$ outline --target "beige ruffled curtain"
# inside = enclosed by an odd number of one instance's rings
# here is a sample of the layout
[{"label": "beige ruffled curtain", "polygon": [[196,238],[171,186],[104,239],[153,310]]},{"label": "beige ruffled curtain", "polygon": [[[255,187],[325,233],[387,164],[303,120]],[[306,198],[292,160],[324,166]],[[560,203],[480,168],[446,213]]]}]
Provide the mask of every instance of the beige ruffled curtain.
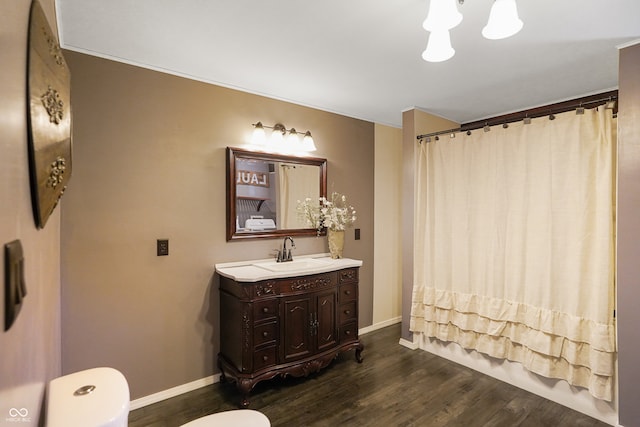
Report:
[{"label": "beige ruffled curtain", "polygon": [[614,296],[615,121],[610,110],[600,107],[580,115],[570,112],[557,115],[555,119],[537,118],[529,124],[515,123],[506,128],[496,127],[489,132],[478,131],[420,145],[416,168],[415,273],[410,330],[445,341],[451,341],[494,357],[519,362],[529,370],[546,377],[564,379],[572,385],[588,388],[595,397],[610,401],[612,396],[616,350],[615,339]]}]

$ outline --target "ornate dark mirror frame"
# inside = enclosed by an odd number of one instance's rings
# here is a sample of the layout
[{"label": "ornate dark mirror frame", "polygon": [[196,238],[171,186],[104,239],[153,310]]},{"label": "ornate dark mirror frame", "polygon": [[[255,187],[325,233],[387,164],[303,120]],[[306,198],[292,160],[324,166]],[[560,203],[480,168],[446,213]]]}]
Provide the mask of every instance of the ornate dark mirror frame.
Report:
[{"label": "ornate dark mirror frame", "polygon": [[[311,157],[298,157],[273,153],[257,152],[236,148],[226,147],[227,158],[226,167],[226,192],[227,198],[226,205],[227,241],[239,239],[272,238],[280,238],[286,236],[316,236],[319,231],[313,228],[295,229],[280,229],[264,231],[237,232],[236,225],[236,219],[237,215],[236,208],[236,159],[244,159],[283,162],[294,164],[315,166],[319,166],[319,193],[320,197],[327,197],[327,159]],[[325,233],[324,229],[321,234]]]}]

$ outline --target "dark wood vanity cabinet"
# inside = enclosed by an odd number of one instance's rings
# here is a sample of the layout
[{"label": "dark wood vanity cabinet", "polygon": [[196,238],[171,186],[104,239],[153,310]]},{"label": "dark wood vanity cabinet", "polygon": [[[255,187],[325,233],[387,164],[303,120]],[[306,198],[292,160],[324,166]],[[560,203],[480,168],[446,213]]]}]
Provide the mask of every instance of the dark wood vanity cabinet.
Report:
[{"label": "dark wood vanity cabinet", "polygon": [[325,367],[341,352],[355,348],[356,361],[362,362],[361,354],[363,347],[358,336],[358,267],[312,275],[273,279],[256,282],[239,282],[220,275],[220,350],[218,361],[222,381],[232,380],[242,394],[241,407],[249,407],[248,396],[255,384],[279,375],[306,376]]}]

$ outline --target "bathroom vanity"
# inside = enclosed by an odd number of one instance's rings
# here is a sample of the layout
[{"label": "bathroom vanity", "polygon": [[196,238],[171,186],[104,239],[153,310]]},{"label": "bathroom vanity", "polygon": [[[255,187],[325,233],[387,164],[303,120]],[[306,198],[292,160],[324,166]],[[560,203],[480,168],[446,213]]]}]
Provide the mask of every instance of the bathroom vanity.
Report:
[{"label": "bathroom vanity", "polygon": [[363,346],[358,337],[358,289],[359,271],[362,261],[349,259],[332,259],[325,255],[297,257],[292,261],[279,263],[269,260],[239,263],[217,264],[216,269],[220,282],[220,350],[218,361],[222,381],[233,381],[242,395],[241,407],[249,407],[249,393],[258,382],[273,378],[279,375],[306,376],[325,367],[342,352],[355,348],[355,358],[360,364]]}]

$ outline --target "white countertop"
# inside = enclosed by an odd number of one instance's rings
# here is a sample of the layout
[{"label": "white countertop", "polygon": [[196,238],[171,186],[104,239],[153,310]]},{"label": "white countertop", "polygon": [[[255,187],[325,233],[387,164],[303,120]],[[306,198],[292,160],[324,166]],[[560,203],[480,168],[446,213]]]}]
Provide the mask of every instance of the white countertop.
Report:
[{"label": "white countertop", "polygon": [[[215,271],[222,276],[227,277],[239,282],[254,282],[277,278],[292,277],[322,273],[353,267],[360,267],[363,261],[347,258],[334,259],[330,258],[329,254],[316,254],[295,256],[293,262],[287,262],[275,264],[274,258],[257,260],[223,263],[215,264]],[[272,271],[271,268],[275,269],[282,268],[288,270],[284,271]]]}]

